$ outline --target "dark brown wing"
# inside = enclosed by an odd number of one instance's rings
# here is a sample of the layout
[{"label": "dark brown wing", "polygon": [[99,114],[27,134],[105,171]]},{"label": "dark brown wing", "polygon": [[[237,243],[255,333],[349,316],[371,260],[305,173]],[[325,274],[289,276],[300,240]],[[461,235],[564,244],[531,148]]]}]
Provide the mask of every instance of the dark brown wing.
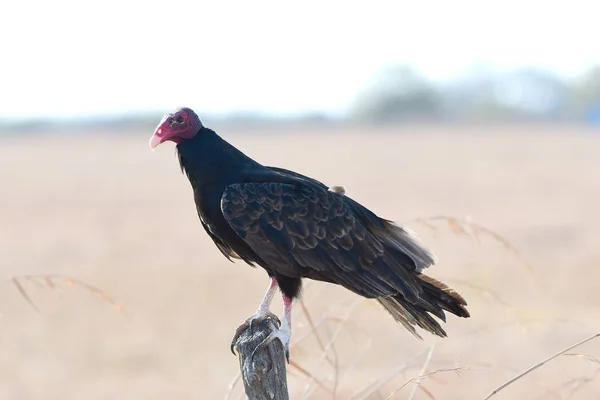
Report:
[{"label": "dark brown wing", "polygon": [[423,289],[418,277],[420,270],[427,266],[419,266],[405,250],[415,246],[407,235],[404,242],[391,236],[380,237],[365,225],[356,209],[358,203],[348,203],[343,194],[296,184],[274,183],[246,183],[230,185],[226,188],[221,200],[221,209],[226,220],[235,231],[267,264],[268,268],[279,274],[290,277],[308,277],[318,275],[329,281],[337,283],[365,297],[374,298],[400,294],[408,300],[417,298]]}]

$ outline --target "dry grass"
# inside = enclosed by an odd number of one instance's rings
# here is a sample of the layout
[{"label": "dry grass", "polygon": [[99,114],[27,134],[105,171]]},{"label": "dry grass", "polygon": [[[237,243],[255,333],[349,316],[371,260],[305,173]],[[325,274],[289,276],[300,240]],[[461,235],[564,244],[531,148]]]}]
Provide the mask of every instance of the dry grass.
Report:
[{"label": "dry grass", "polygon": [[[507,381],[501,385],[497,388],[493,390],[491,394],[487,396],[484,400],[487,400],[494,396],[502,390],[509,386],[538,368],[553,360],[562,355],[567,355],[567,352],[586,343],[599,337],[600,337],[600,332],[590,336],[547,358],[537,363],[531,367],[520,373],[513,378]],[[579,356],[583,356],[583,358],[598,363],[598,361],[595,357],[588,355],[576,355]]]},{"label": "dry grass", "polygon": [[125,313],[124,307],[116,301],[106,292],[92,285],[67,276],[40,274],[38,275],[29,275],[13,276],[8,281],[13,284],[23,299],[31,305],[34,310],[41,313],[37,305],[33,302],[26,287],[30,283],[44,288],[53,290],[59,288],[63,285],[70,287],[76,287],[81,288],[98,297],[113,307],[117,313]]},{"label": "dry grass", "polygon": [[[317,177],[328,184],[345,186],[346,194],[365,204],[384,217],[407,222],[437,253],[441,261],[428,273],[454,286],[468,301],[472,319],[448,318],[446,340],[428,337],[418,342],[373,302],[361,299],[334,286],[308,282],[302,302],[295,307],[289,380],[292,399],[342,399],[482,399],[506,381],[554,353],[598,331],[599,210],[600,138],[579,131],[525,134],[525,127],[498,136],[498,129],[479,128],[447,135],[417,126],[395,136],[382,129],[366,132],[333,130],[301,135],[270,132],[249,136],[223,132],[233,142],[266,164],[285,166]],[[234,330],[255,308],[268,284],[264,272],[226,261],[202,231],[196,217],[191,192],[168,145],[152,154],[147,147],[148,132],[83,138],[42,137],[4,140],[0,149],[0,177],[3,183],[0,238],[4,277],[45,274],[68,277],[103,290],[129,311],[126,319],[85,290],[60,290],[43,279],[20,284],[41,313],[36,313],[13,288],[0,289],[0,399],[162,399],[223,398],[239,366],[227,348]],[[559,356],[496,394],[493,399],[533,398],[546,399],[586,399],[600,396],[598,340],[580,346],[576,354]],[[414,218],[439,214],[458,216],[455,220]],[[241,389],[233,384],[229,397],[238,399]]]}]

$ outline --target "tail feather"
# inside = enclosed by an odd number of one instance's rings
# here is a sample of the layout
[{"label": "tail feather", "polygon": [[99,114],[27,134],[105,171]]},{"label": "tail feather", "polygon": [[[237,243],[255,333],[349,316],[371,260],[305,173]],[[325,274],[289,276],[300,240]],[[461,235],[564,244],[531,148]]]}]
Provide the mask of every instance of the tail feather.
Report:
[{"label": "tail feather", "polygon": [[410,257],[414,263],[416,271],[420,273],[425,269],[436,263],[437,259],[434,253],[427,249],[423,244],[418,236],[411,230],[405,227],[399,226],[392,221],[384,220],[385,234],[380,236],[383,241],[391,245],[387,250],[390,251],[397,251],[396,255],[402,255]]},{"label": "tail feather", "polygon": [[451,313],[460,317],[467,318],[471,316],[466,308],[467,303],[465,299],[457,292],[444,283],[426,275],[420,273],[419,279],[424,282],[423,288],[425,293],[429,294],[437,303],[441,308]]},{"label": "tail feather", "polygon": [[400,294],[393,296],[378,298],[379,303],[391,314],[396,321],[401,323],[405,328],[419,339],[423,338],[416,332],[415,325],[435,335],[442,337],[448,336],[445,331],[437,321],[428,313],[432,314],[444,322],[446,319],[444,310],[460,317],[467,318],[471,316],[466,308],[467,303],[461,295],[442,282],[420,273],[418,277],[422,285],[422,292],[416,302],[409,302]]}]

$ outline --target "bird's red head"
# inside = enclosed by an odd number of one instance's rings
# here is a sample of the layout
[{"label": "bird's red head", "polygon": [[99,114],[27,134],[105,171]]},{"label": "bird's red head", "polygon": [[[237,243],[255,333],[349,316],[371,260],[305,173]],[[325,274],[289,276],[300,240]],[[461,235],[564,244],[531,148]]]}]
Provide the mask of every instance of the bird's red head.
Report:
[{"label": "bird's red head", "polygon": [[183,107],[185,108],[179,108],[172,112],[164,116],[158,125],[149,141],[150,148],[153,149],[165,141],[172,141],[179,144],[181,140],[193,138],[203,126],[201,121],[196,113],[192,109]]}]

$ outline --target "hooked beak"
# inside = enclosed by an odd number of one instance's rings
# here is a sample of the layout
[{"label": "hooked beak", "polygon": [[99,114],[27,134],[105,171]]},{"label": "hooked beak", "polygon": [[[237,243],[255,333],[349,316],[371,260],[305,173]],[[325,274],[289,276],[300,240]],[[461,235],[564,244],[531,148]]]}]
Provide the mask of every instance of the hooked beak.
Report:
[{"label": "hooked beak", "polygon": [[155,148],[165,140],[165,128],[170,126],[168,120],[168,116],[165,116],[158,125],[149,141],[150,149],[154,151]]},{"label": "hooked beak", "polygon": [[164,138],[160,136],[162,132],[161,133],[162,129],[158,129],[153,135],[150,139],[149,144],[150,148],[153,150],[160,144],[162,143],[163,139]]}]

